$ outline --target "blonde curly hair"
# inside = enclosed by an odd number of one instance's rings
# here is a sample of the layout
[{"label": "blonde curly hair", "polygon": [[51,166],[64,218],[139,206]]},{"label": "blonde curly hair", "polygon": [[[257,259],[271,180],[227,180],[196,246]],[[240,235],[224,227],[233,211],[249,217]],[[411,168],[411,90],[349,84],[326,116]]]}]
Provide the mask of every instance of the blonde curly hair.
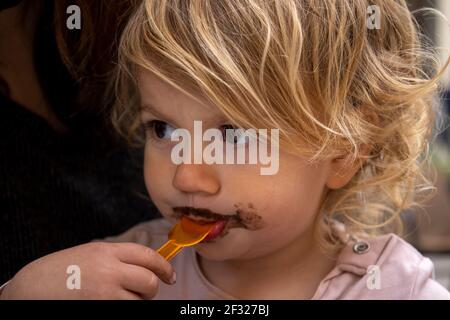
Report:
[{"label": "blonde curly hair", "polygon": [[[189,95],[200,94],[208,99],[237,126],[255,128],[280,128],[280,148],[314,161],[337,155],[349,155],[349,162],[359,161],[360,168],[349,184],[339,190],[330,190],[322,206],[321,216],[339,220],[351,231],[378,234],[390,231],[401,233],[401,213],[418,202],[432,187],[423,170],[434,121],[434,98],[438,88],[438,81],[445,68],[440,69],[436,53],[425,45],[417,24],[404,1],[366,0],[238,0],[228,1],[206,0],[146,0],[141,2],[129,21],[121,38],[116,83],[117,103],[113,111],[113,122],[118,130],[131,141],[140,141],[139,118],[140,108],[135,79],[139,67],[148,70]],[[377,5],[380,11],[380,29],[367,28],[368,5]],[[328,230],[322,240],[335,247],[337,243],[325,219],[318,219],[320,230]]]}]

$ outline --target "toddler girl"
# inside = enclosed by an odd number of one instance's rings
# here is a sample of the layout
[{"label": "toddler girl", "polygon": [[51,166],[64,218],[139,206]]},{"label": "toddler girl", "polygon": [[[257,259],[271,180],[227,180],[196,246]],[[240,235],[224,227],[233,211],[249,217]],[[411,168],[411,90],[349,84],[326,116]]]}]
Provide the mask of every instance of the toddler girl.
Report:
[{"label": "toddler girl", "polygon": [[[165,218],[138,225],[120,236],[68,249],[42,258],[25,267],[6,286],[1,298],[227,299],[449,299],[449,292],[432,279],[433,263],[394,233],[401,233],[401,213],[417,203],[430,185],[422,171],[434,119],[432,103],[440,75],[434,55],[421,47],[418,29],[404,1],[364,0],[341,1],[321,0],[146,0],[141,2],[128,24],[121,39],[116,87],[119,97],[113,115],[115,126],[131,141],[145,144],[144,174],[149,195]],[[165,242],[169,231],[183,217],[198,223],[214,223],[214,229],[204,241],[179,253],[169,264],[155,250]],[[279,135],[279,150],[276,138],[263,145],[280,164],[272,174],[260,174],[264,162],[251,163],[250,143],[267,138],[258,129],[267,129],[267,136]],[[218,129],[224,144],[208,154],[208,143],[218,142],[217,130],[209,139],[200,138],[202,150],[187,141],[188,149],[179,150],[179,130],[184,129],[194,140],[207,129]],[[217,154],[245,150],[245,163],[221,161]],[[68,289],[67,266],[76,266],[80,276],[79,287]],[[188,159],[212,155],[216,161],[174,161],[175,155]],[[225,134],[240,129],[255,129],[256,137],[239,132],[233,135]],[[202,123],[202,133],[195,129],[195,123]]]}]

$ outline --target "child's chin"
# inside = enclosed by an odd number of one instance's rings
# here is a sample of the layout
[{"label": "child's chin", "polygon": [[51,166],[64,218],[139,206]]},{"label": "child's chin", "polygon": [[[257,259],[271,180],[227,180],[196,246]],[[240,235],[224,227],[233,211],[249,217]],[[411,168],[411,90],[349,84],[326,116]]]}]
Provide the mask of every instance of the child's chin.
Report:
[{"label": "child's chin", "polygon": [[246,246],[243,246],[242,243],[248,243],[242,236],[242,229],[232,229],[223,235],[219,237],[206,241],[200,243],[195,246],[196,252],[201,256],[206,259],[216,261],[221,261],[239,259],[243,256],[243,253],[250,249]]},{"label": "child's chin", "polygon": [[236,254],[235,250],[232,250],[226,246],[224,246],[224,243],[219,241],[201,243],[195,246],[196,252],[203,258],[208,260],[217,261],[222,261],[229,260],[235,258]]},{"label": "child's chin", "polygon": [[212,252],[211,252],[207,250],[196,249],[197,254],[203,259],[204,259],[212,261],[223,261],[228,260],[227,258],[223,256],[223,254]]}]

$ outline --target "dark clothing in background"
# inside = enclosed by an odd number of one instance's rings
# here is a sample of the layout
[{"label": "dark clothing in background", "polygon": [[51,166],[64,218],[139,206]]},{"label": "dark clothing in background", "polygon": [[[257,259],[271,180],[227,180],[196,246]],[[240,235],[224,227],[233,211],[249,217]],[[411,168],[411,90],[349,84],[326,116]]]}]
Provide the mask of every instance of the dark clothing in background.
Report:
[{"label": "dark clothing in background", "polygon": [[[52,252],[100,238],[121,233],[133,225],[158,216],[157,211],[148,198],[143,180],[142,163],[142,151],[131,151],[113,141],[104,130],[105,115],[100,112],[94,113],[72,112],[72,106],[78,90],[77,85],[69,76],[58,55],[51,24],[41,23],[36,36],[35,63],[42,87],[52,108],[60,120],[69,128],[68,133],[57,133],[43,119],[0,94],[0,285],[9,279],[23,266],[35,259]],[[51,12],[42,18],[51,23]]]}]

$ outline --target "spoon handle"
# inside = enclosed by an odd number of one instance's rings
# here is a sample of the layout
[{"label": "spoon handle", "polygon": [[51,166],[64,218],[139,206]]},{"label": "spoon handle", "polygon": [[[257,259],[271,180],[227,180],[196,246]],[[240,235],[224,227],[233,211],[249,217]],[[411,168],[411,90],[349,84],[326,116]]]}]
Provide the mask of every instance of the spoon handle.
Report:
[{"label": "spoon handle", "polygon": [[165,244],[160,247],[157,251],[159,253],[168,261],[170,261],[177,253],[183,249],[183,246],[178,246],[180,245],[176,244],[174,240],[168,240]]}]

